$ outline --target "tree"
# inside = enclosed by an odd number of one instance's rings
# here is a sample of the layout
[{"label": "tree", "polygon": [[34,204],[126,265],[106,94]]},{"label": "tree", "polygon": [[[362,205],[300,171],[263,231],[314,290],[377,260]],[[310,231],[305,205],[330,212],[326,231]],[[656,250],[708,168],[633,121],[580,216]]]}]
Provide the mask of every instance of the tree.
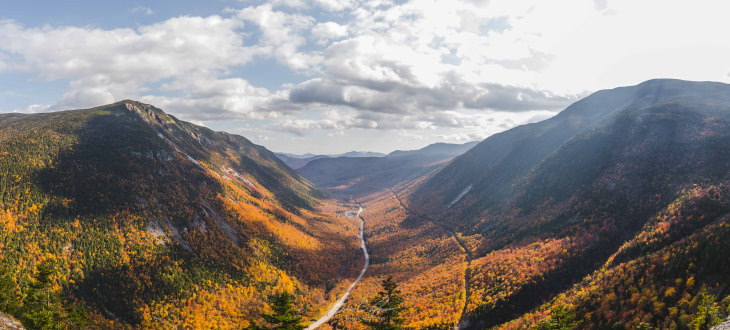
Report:
[{"label": "tree", "polygon": [[401,314],[405,308],[402,306],[404,299],[397,287],[397,283],[393,279],[391,275],[381,282],[382,288],[380,292],[366,304],[366,309],[370,317],[360,321],[365,325],[373,329],[384,330],[390,330],[407,329],[402,325],[405,321]]},{"label": "tree", "polygon": [[11,273],[4,268],[0,268],[0,311],[5,312],[10,314],[14,314],[19,308],[20,304],[20,300],[16,292],[16,286]]},{"label": "tree", "polygon": [[63,317],[61,310],[60,298],[56,293],[52,292],[52,278],[55,268],[50,260],[46,260],[37,265],[37,272],[30,286],[28,294],[24,302],[23,311],[24,324],[32,329],[58,329],[62,328]]},{"label": "tree", "polygon": [[307,328],[300,324],[302,319],[298,311],[294,309],[294,296],[288,292],[283,292],[270,297],[273,313],[269,314],[263,314],[262,317],[273,327],[262,327],[254,324],[249,328],[253,330],[271,329],[284,330],[301,330]]},{"label": "tree", "polygon": [[703,289],[699,294],[699,301],[696,314],[694,315],[690,324],[691,329],[698,330],[708,329],[723,322],[723,316],[719,304],[715,301],[715,297]]},{"label": "tree", "polygon": [[579,326],[583,322],[575,319],[576,317],[573,311],[568,309],[564,306],[557,306],[551,310],[550,319],[539,324],[538,327],[539,330],[571,330]]}]

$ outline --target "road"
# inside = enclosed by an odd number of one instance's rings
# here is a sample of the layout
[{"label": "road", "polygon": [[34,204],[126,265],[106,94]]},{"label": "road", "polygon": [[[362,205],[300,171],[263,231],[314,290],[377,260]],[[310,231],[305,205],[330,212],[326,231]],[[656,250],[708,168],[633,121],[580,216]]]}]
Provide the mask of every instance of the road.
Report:
[{"label": "road", "polygon": [[365,223],[364,219],[361,215],[364,209],[360,205],[356,216],[361,222],[358,236],[360,240],[362,250],[365,257],[365,263],[360,273],[354,282],[349,287],[345,293],[337,301],[330,309],[328,312],[315,322],[310,325],[306,328],[308,330],[317,328],[330,320],[339,310],[344,304],[346,300],[349,296],[353,288],[359,283],[369,267],[370,259],[364,239],[364,227]]}]

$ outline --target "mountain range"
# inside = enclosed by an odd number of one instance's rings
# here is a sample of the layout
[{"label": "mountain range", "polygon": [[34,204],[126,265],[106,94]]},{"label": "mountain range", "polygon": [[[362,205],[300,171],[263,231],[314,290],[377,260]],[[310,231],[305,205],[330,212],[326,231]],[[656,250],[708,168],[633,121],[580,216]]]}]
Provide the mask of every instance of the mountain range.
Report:
[{"label": "mountain range", "polygon": [[241,136],[215,131],[180,120],[151,105],[129,100],[95,108],[42,114],[1,114],[0,124],[0,311],[19,319],[27,328],[244,328],[261,324],[274,328],[270,315],[281,309],[275,299],[284,291],[295,299],[288,306],[305,325],[319,319],[320,328],[365,329],[364,316],[379,312],[364,308],[382,294],[381,283],[391,278],[403,300],[397,319],[406,327],[421,329],[708,329],[730,313],[730,84],[658,79],[636,85],[595,92],[546,120],[509,129],[480,141],[460,145],[439,143],[417,150],[371,155],[361,153],[331,156],[275,154]]},{"label": "mountain range", "polygon": [[275,153],[275,155],[281,159],[286,165],[295,170],[305,166],[310,162],[317,159],[326,158],[353,157],[382,157],[386,154],[374,152],[350,151],[345,153],[333,155],[317,155],[309,153],[300,155],[287,153]]},{"label": "mountain range", "polygon": [[438,143],[429,145],[421,149],[405,151],[397,150],[383,157],[345,157],[316,159],[296,170],[303,176],[318,186],[341,198],[358,197],[399,185],[423,176],[442,166],[453,158],[465,152],[478,143],[476,141],[463,144]]}]

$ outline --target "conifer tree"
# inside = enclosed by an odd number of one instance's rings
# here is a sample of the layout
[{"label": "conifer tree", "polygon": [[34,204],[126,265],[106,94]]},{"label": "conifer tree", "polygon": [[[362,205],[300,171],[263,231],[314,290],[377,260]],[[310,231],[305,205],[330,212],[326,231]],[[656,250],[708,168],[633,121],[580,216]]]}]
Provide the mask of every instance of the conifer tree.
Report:
[{"label": "conifer tree", "polygon": [[404,300],[399,289],[397,288],[397,284],[393,279],[391,275],[381,282],[382,287],[381,291],[369,301],[366,308],[370,317],[369,319],[363,319],[362,323],[372,329],[385,330],[392,330],[407,329],[403,325],[405,321],[401,314],[405,308],[403,306]]},{"label": "conifer tree", "polygon": [[538,327],[539,330],[571,330],[576,328],[583,322],[576,319],[575,313],[564,306],[558,306],[551,310],[550,320],[540,323]]},{"label": "conifer tree", "polygon": [[63,315],[61,313],[60,298],[52,290],[52,275],[55,269],[51,261],[47,260],[37,265],[37,272],[31,285],[23,307],[24,312],[23,314],[24,324],[33,329],[58,329],[62,328]]},{"label": "conifer tree", "polygon": [[282,292],[271,297],[272,309],[274,311],[270,314],[265,314],[261,316],[273,327],[263,327],[255,325],[251,326],[250,329],[255,330],[269,329],[286,330],[301,330],[307,328],[301,325],[302,318],[297,310],[294,309],[294,296],[288,292]]}]

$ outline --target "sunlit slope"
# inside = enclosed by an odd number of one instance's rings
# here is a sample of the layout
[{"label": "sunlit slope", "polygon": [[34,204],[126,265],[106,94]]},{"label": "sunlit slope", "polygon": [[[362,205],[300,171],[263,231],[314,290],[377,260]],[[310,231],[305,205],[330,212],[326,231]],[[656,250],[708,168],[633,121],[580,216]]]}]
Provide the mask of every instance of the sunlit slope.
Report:
[{"label": "sunlit slope", "polygon": [[[554,301],[553,307],[573,301],[559,298],[561,294],[581,296],[580,306],[566,305],[588,321],[583,326],[600,328],[615,323],[618,315],[625,315],[625,322],[616,326],[634,327],[643,321],[661,327],[680,322],[683,310],[685,319],[698,311],[696,307],[678,307],[680,298],[675,297],[651,308],[631,300],[633,291],[616,293],[618,301],[599,308],[607,314],[596,316],[596,296],[586,297],[571,287],[575,285],[592,292],[609,292],[602,285],[617,285],[615,279],[598,282],[590,280],[603,272],[618,272],[614,275],[623,279],[622,269],[642,270],[643,283],[634,290],[667,290],[669,272],[680,272],[683,282],[693,276],[694,285],[674,288],[692,300],[703,289],[709,290],[717,301],[728,295],[727,281],[720,280],[725,268],[711,266],[721,259],[730,260],[725,240],[717,238],[728,222],[724,209],[710,202],[695,201],[678,216],[676,227],[691,229],[671,231],[675,224],[660,221],[657,229],[651,229],[659,212],[673,212],[678,200],[692,191],[724,191],[730,168],[730,85],[717,83],[653,80],[634,86],[598,92],[574,104],[552,119],[516,128],[487,139],[414,188],[408,197],[408,203],[462,235],[477,255],[471,267],[473,293],[467,309],[476,328],[498,325],[516,318],[547,301]],[[686,260],[673,265],[662,258]],[[722,194],[705,192],[713,199]],[[697,250],[705,242],[715,242]]]},{"label": "sunlit slope", "polygon": [[361,262],[354,221],[335,215],[336,207],[321,199],[323,194],[279,161],[271,152],[239,136],[214,131],[179,120],[149,105],[128,100],[99,108],[32,115],[0,115],[0,264],[15,276],[14,287],[22,295],[27,292],[36,267],[45,260],[53,266],[54,294],[87,312],[86,318],[98,323],[111,322],[152,326],[156,324],[238,326],[259,318],[268,295],[284,290],[296,293],[306,314],[314,316],[324,307],[323,300],[333,298],[356,275]]}]

